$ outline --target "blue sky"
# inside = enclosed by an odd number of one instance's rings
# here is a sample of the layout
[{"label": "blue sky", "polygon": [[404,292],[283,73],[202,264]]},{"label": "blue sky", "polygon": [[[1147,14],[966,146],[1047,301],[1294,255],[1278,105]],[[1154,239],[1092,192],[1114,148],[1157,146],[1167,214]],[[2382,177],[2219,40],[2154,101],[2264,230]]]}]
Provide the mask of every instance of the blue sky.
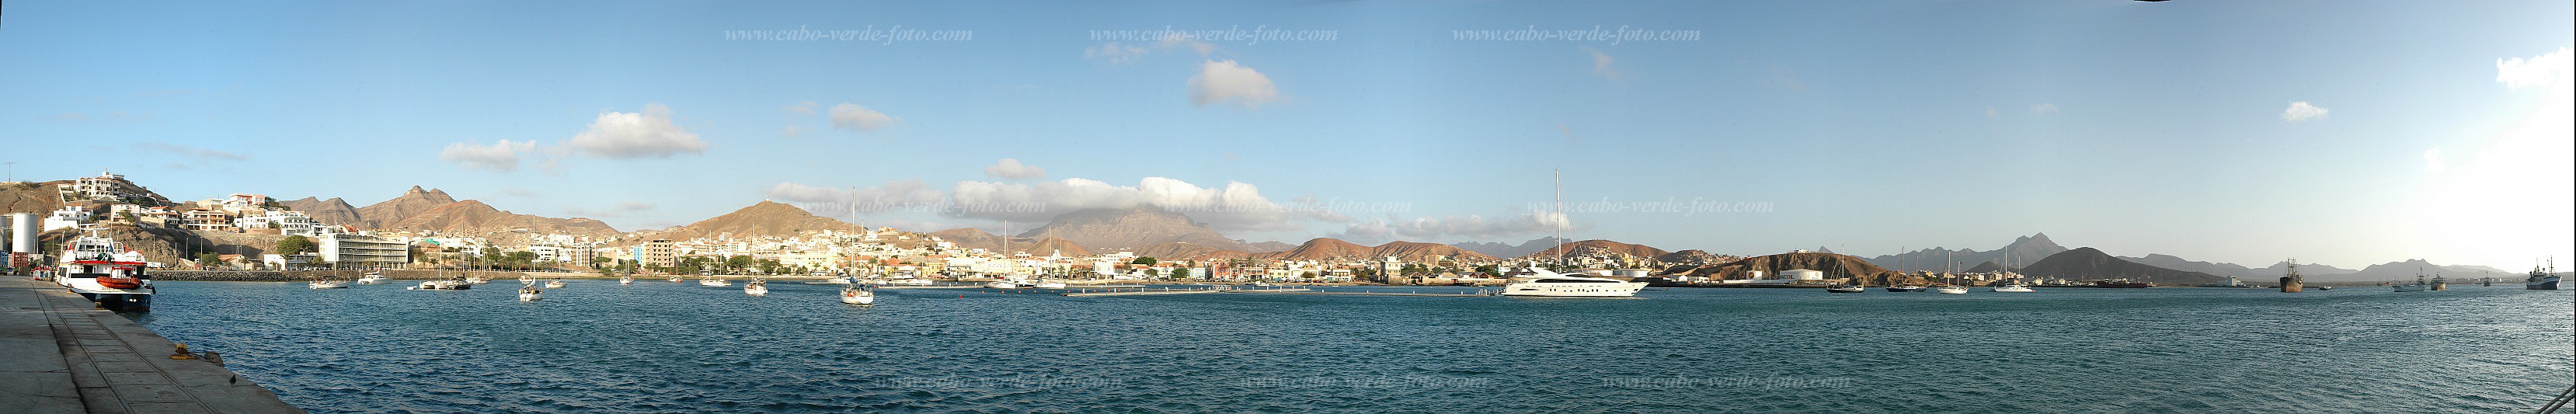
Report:
[{"label": "blue sky", "polygon": [[[362,207],[420,184],[530,215],[598,217],[626,230],[683,224],[772,198],[845,218],[912,229],[1028,227],[1064,209],[1145,204],[1183,208],[1238,238],[1517,242],[1549,234],[1550,171],[1562,168],[1568,199],[1619,204],[1696,200],[1756,211],[1647,212],[1574,209],[1571,236],[1748,255],[1822,246],[1870,256],[1933,246],[1991,248],[2032,232],[2122,255],[2160,254],[2262,265],[2288,256],[2347,267],[2413,258],[2519,269],[2535,256],[2576,257],[2566,66],[2573,12],[2567,2],[1880,2],[1064,4],[827,3],[742,5],[668,2],[281,2],[257,4],[9,2],[0,11],[0,128],[18,179],[66,179],[111,168],[176,199],[241,192],[345,198]],[[1665,31],[1675,39],[1466,40],[1459,30],[1589,30]],[[1094,31],[1273,29],[1317,39],[1101,39]],[[738,40],[726,31],[821,31],[826,40]],[[933,30],[959,39],[833,37],[868,31]],[[851,213],[829,207],[851,201],[931,208]],[[1044,205],[1034,212],[942,208],[980,205]]]}]

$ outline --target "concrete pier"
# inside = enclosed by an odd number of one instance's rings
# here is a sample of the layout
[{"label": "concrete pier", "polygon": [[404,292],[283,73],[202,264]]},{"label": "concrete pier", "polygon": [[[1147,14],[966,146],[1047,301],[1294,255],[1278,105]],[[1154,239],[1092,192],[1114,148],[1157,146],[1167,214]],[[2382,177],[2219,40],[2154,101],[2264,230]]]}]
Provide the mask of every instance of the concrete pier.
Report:
[{"label": "concrete pier", "polygon": [[172,359],[175,344],[122,316],[94,308],[89,301],[52,283],[8,275],[0,281],[0,407],[0,411],[19,413],[298,413],[304,412],[279,400],[272,392],[206,359]]}]

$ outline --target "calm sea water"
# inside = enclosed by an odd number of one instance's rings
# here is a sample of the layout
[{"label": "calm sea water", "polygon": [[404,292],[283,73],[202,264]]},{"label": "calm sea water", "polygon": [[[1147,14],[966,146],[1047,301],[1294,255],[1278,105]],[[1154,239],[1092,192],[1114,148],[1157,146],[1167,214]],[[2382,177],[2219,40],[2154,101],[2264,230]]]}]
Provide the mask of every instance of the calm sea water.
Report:
[{"label": "calm sea water", "polygon": [[[659,282],[572,281],[537,303],[519,303],[503,283],[467,291],[408,291],[400,284],[311,291],[298,283],[164,282],[153,313],[138,320],[171,339],[223,354],[234,370],[275,390],[285,401],[315,412],[762,412],[961,411],[1314,412],[2504,412],[2532,410],[2571,384],[2571,292],[2465,286],[2448,292],[2398,293],[2364,287],[2290,294],[2248,289],[2042,289],[2039,293],[1950,295],[1878,292],[1850,295],[1783,289],[1679,289],[1643,292],[1640,299],[1302,296],[1227,294],[1082,298],[972,290],[884,290],[873,308],[838,304],[832,287],[778,283],[770,297],[748,297],[736,289]],[[1339,290],[1456,291],[1442,288],[1335,288]]]}]

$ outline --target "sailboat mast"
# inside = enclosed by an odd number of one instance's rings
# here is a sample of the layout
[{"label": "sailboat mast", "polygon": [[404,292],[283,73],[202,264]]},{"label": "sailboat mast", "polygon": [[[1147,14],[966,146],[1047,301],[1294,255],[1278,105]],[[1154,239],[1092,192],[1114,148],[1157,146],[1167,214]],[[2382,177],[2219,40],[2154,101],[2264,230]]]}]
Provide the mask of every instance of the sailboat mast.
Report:
[{"label": "sailboat mast", "polygon": [[1561,169],[1552,170],[1554,206],[1556,213],[1552,219],[1555,229],[1555,245],[1553,254],[1557,267],[1563,268],[1563,252],[1564,242],[1563,233],[1565,225],[1565,216],[1562,198],[1562,188]]}]

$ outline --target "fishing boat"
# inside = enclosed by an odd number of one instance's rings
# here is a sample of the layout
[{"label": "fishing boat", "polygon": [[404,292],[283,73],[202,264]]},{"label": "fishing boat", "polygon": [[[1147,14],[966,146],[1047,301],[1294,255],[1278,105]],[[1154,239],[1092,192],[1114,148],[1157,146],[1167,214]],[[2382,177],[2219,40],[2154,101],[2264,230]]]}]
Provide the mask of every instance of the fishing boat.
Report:
[{"label": "fishing boat", "polygon": [[1866,291],[1864,287],[1853,285],[1836,284],[1827,288],[1826,291],[1830,293],[1862,293]]},{"label": "fishing boat", "polygon": [[308,282],[308,289],[331,289],[348,288],[352,282],[342,280],[318,279]]},{"label": "fishing boat", "polygon": [[2527,274],[2526,285],[2526,290],[2558,290],[2561,277],[2556,275],[2554,271],[2554,258],[2550,258],[2545,264],[2536,265],[2532,271]]},{"label": "fishing boat", "polygon": [[715,287],[725,287],[731,285],[730,281],[725,280],[712,277],[707,277],[699,281],[700,286]]},{"label": "fishing boat", "polygon": [[755,278],[744,285],[743,290],[746,294],[753,296],[766,296],[769,292],[765,281],[760,279]]},{"label": "fishing boat", "polygon": [[518,300],[522,302],[531,302],[540,300],[542,291],[533,284],[524,284],[518,291]]},{"label": "fishing boat", "polygon": [[840,293],[841,303],[856,305],[872,305],[875,298],[871,289],[869,289],[864,285],[850,285],[843,287]]},{"label": "fishing boat", "polygon": [[2414,284],[2408,285],[2391,285],[2394,292],[2419,292],[2428,290],[2430,285],[2425,281],[2425,276],[2419,267],[2418,279]]},{"label": "fishing boat", "polygon": [[2036,292],[2030,286],[2019,283],[2012,283],[2001,286],[1992,288],[1992,292]]},{"label": "fishing boat", "polygon": [[390,279],[384,277],[380,271],[372,271],[365,274],[354,282],[358,284],[386,284],[390,283]]},{"label": "fishing boat", "polygon": [[96,228],[85,228],[82,236],[77,238],[66,248],[55,274],[54,281],[93,302],[100,308],[113,311],[146,312],[150,310],[151,300],[157,290],[152,284],[146,271],[150,264],[139,252],[125,251],[112,239],[100,234]]},{"label": "fishing boat", "polygon": [[559,279],[552,279],[543,285],[546,288],[563,288],[567,284]]},{"label": "fishing boat", "polygon": [[[1532,263],[1528,276],[1513,277],[1500,294],[1506,296],[1551,297],[1633,297],[1649,283],[1606,278],[1569,276],[1538,267]],[[1549,223],[1557,229],[1556,244],[1551,253],[1559,266],[1563,266],[1564,250],[1563,227],[1561,223]],[[1556,219],[1561,220],[1565,217],[1562,196],[1561,172],[1553,173],[1555,178],[1555,196]]]},{"label": "fishing boat", "polygon": [[1909,284],[1905,285],[1883,287],[1882,289],[1888,292],[1920,292],[1925,290],[1928,288],[1922,286]]}]

